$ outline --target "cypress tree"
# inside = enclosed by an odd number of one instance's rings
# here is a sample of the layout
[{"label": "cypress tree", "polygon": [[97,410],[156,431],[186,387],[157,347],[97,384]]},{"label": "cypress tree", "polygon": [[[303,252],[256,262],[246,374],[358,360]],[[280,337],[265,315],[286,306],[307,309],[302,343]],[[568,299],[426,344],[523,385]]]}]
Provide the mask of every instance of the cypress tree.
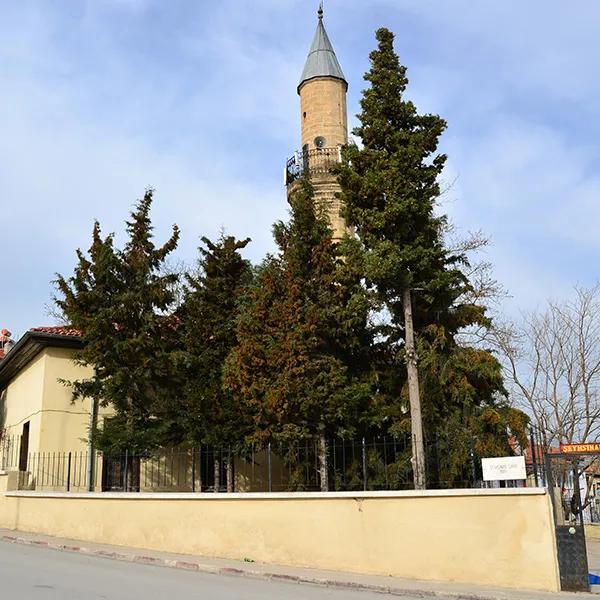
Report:
[{"label": "cypress tree", "polygon": [[[246,247],[250,239],[240,240],[222,234],[215,244],[203,236],[197,272],[186,276],[188,283],[180,313],[182,325],[186,371],[186,385],[184,395],[184,409],[181,413],[182,424],[188,443],[194,446],[206,444],[225,452],[228,491],[233,491],[232,459],[243,450],[251,421],[245,417],[240,405],[235,402],[230,391],[223,387],[223,372],[225,360],[237,342],[236,329],[239,302],[244,292],[251,282],[253,275],[251,264],[240,255],[240,250]],[[215,454],[215,490],[219,489],[220,463]]]},{"label": "cypress tree", "polygon": [[370,397],[367,356],[370,345],[369,333],[366,326],[368,302],[358,278],[339,257],[325,214],[314,202],[312,189],[308,181],[302,181],[302,188],[292,198],[290,223],[277,223],[273,230],[279,253],[266,259],[259,269],[256,280],[246,299],[239,318],[237,334],[238,342],[227,361],[226,382],[238,403],[244,405],[254,420],[253,440],[261,444],[272,440],[291,444],[311,438],[318,439],[320,484],[322,490],[329,489],[326,439],[336,435],[352,435],[361,424],[361,414]]},{"label": "cypress tree", "polygon": [[78,357],[79,364],[94,368],[93,375],[87,379],[68,382],[72,387],[75,399],[93,398],[103,406],[111,406],[115,413],[95,434],[98,447],[106,452],[120,452],[127,450],[141,452],[163,444],[177,442],[180,435],[170,415],[170,400],[177,391],[178,380],[175,360],[176,324],[170,313],[175,301],[174,289],[179,276],[164,272],[166,260],[177,246],[180,231],[175,225],[170,239],[160,247],[154,245],[150,215],[153,194],[150,189],[136,206],[126,226],[128,241],[122,250],[115,248],[113,234],[103,237],[98,221],[94,226],[92,243],[87,257],[81,250],[76,251],[78,260],[73,276],[66,278],[58,274],[56,284],[60,295],[55,300],[66,321],[82,332],[84,347]]},{"label": "cypress tree", "polygon": [[[389,403],[385,412],[392,422],[391,433],[410,433],[410,421],[406,414],[407,400],[404,342],[405,327],[403,297],[406,290],[413,290],[413,309],[426,436],[432,446],[440,436],[448,440],[448,428],[481,432],[482,447],[494,447],[499,452],[508,448],[506,431],[509,422],[516,428],[525,423],[507,406],[499,362],[487,349],[459,346],[457,334],[470,326],[490,324],[485,307],[465,300],[472,286],[465,273],[468,262],[465,254],[449,252],[445,246],[446,217],[435,212],[441,191],[439,181],[447,157],[438,151],[439,139],[446,127],[445,121],[437,115],[419,114],[415,105],[404,97],[408,82],[405,67],[401,65],[393,47],[394,35],[385,28],[377,32],[378,48],[370,54],[371,68],[364,77],[370,85],[363,93],[359,123],[353,133],[362,141],[361,147],[350,145],[344,151],[344,162],[337,168],[346,222],[355,230],[361,249],[361,258],[366,286],[374,295],[386,319],[376,332],[387,344],[387,358],[382,363],[381,380],[387,387]],[[456,443],[446,451],[461,454],[465,440],[456,438]],[[493,414],[497,427],[485,429],[481,423]],[[468,458],[463,457],[462,471],[468,467]],[[441,478],[440,473],[431,473],[434,478]],[[446,469],[445,476],[454,477]]]}]

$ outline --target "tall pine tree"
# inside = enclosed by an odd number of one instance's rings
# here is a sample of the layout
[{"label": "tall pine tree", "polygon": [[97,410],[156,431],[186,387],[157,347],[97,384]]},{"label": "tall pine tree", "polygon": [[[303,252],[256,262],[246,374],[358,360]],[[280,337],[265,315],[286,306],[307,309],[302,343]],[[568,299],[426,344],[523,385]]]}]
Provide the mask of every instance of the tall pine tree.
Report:
[{"label": "tall pine tree", "polygon": [[248,294],[240,315],[237,332],[238,342],[228,359],[226,381],[235,398],[253,416],[255,432],[252,439],[260,443],[274,440],[292,444],[310,438],[318,438],[320,483],[322,491],[329,489],[326,439],[336,435],[353,435],[361,424],[362,413],[371,396],[368,375],[369,334],[367,327],[368,301],[358,278],[340,258],[332,239],[326,215],[314,202],[311,185],[303,180],[302,189],[293,196],[290,222],[275,224],[274,234],[279,250],[275,256],[268,257],[260,268],[254,285]]},{"label": "tall pine tree", "polygon": [[150,189],[138,203],[127,224],[128,241],[122,250],[114,247],[113,235],[102,237],[100,225],[96,222],[93,233],[93,240],[87,257],[82,251],[77,251],[78,262],[70,279],[58,274],[56,283],[59,293],[56,302],[66,321],[82,332],[84,347],[78,357],[79,363],[94,369],[92,378],[69,382],[76,398],[92,398],[102,405],[112,407],[114,414],[96,434],[98,447],[108,452],[143,451],[165,444],[177,442],[181,437],[170,411],[171,397],[178,392],[178,380],[174,352],[176,345],[176,323],[170,313],[174,304],[177,275],[164,273],[165,262],[177,245],[180,231],[174,225],[172,235],[164,245],[156,247],[153,240],[150,212],[153,196]]},{"label": "tall pine tree", "polygon": [[383,363],[381,380],[386,387],[389,399],[387,412],[392,422],[392,433],[410,433],[410,421],[406,414],[408,392],[404,363],[404,291],[414,290],[414,313],[425,429],[431,447],[437,439],[451,440],[458,430],[462,434],[444,447],[444,455],[454,467],[431,473],[433,464],[442,464],[430,456],[430,478],[462,478],[470,466],[468,456],[469,442],[463,432],[472,432],[478,448],[500,452],[507,451],[507,426],[511,425],[522,436],[523,417],[509,409],[505,401],[500,364],[486,349],[459,346],[456,334],[474,324],[489,325],[485,307],[464,301],[471,285],[465,274],[466,256],[448,252],[444,243],[445,217],[435,213],[440,191],[440,179],[447,157],[438,150],[439,139],[446,127],[445,121],[437,115],[420,115],[414,104],[404,97],[408,81],[405,69],[393,49],[394,35],[386,29],[377,30],[378,48],[370,54],[371,68],[364,78],[370,85],[363,93],[358,127],[353,132],[362,142],[361,147],[349,146],[344,150],[344,162],[337,170],[342,190],[343,215],[356,232],[360,244],[366,285],[378,300],[380,308],[387,317],[378,334],[387,342],[387,360]]}]

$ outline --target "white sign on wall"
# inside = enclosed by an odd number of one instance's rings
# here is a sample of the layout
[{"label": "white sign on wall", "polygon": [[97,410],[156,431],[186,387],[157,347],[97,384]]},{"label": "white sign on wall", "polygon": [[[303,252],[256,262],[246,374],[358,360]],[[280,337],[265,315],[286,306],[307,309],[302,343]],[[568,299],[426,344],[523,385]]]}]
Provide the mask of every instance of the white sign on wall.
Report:
[{"label": "white sign on wall", "polygon": [[522,480],[526,479],[525,456],[513,456],[511,457],[487,458],[482,459],[482,463],[483,477],[484,481],[515,480]]}]

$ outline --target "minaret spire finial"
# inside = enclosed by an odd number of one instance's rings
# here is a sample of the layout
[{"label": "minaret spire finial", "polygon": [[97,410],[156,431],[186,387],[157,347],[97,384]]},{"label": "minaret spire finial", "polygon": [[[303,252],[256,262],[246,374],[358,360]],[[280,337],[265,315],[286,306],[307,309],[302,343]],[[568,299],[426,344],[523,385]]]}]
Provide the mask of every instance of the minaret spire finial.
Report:
[{"label": "minaret spire finial", "polygon": [[332,44],[327,34],[323,20],[323,8],[324,2],[321,0],[319,4],[318,14],[319,18],[315,33],[300,81],[300,86],[310,79],[327,77],[337,79],[347,83],[334,51]]}]

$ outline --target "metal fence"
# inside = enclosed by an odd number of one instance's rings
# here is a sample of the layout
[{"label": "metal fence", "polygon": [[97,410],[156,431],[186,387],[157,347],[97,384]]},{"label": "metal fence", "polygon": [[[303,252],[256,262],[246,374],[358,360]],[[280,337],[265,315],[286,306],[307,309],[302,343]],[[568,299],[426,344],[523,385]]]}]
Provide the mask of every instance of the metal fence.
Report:
[{"label": "metal fence", "polygon": [[[294,444],[269,444],[263,447],[250,446],[236,453],[227,447],[202,447],[187,449],[165,449],[148,452],[127,452],[116,454],[82,451],[21,453],[18,437],[6,439],[0,447],[0,469],[18,472],[18,488],[26,490],[159,492],[259,492],[320,491],[322,487],[322,451],[318,439],[310,439]],[[327,487],[328,491],[391,490],[413,490],[413,482],[410,439],[380,436],[368,439],[329,439],[325,445]],[[478,459],[470,448],[462,449],[458,463],[444,440],[427,445],[428,489],[483,487]]]},{"label": "metal fence", "polygon": [[341,149],[338,147],[329,147],[325,148],[304,149],[295,153],[292,157],[287,160],[286,167],[285,183],[288,185],[305,174],[310,175],[317,175],[328,174],[334,165],[341,162]]},{"label": "metal fence", "polygon": [[[4,470],[17,467],[22,463],[20,456],[22,452],[22,438],[20,435],[10,436],[2,435],[0,438],[0,470]],[[2,434],[2,430],[0,430],[0,434]]]},{"label": "metal fence", "polygon": [[530,442],[525,454],[527,471],[530,480],[534,485],[551,488],[558,521],[572,524],[581,518],[585,523],[600,523],[600,453],[581,456],[563,454],[557,440],[550,441],[551,436],[541,428],[531,425],[530,430]]}]

